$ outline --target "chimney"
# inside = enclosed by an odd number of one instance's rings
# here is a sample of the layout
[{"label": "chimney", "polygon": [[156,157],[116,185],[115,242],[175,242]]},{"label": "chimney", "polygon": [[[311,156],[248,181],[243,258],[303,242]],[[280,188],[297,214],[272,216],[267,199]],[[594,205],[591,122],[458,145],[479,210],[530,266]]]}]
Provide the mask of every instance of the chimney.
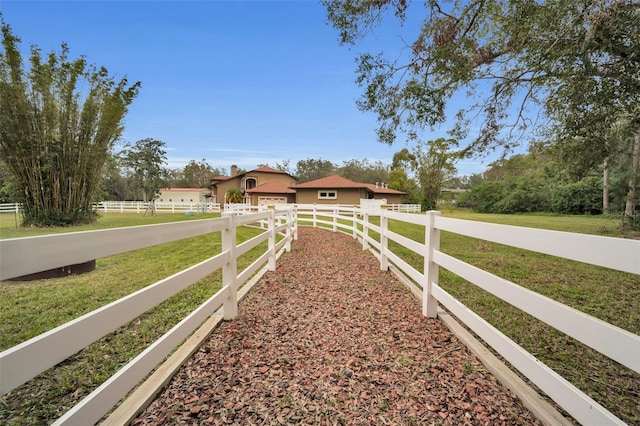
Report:
[{"label": "chimney", "polygon": [[376,180],[376,188],[378,188],[379,181],[378,183]]},{"label": "chimney", "polygon": [[233,177],[237,175],[237,165],[231,165],[230,174],[231,172],[231,177]]}]

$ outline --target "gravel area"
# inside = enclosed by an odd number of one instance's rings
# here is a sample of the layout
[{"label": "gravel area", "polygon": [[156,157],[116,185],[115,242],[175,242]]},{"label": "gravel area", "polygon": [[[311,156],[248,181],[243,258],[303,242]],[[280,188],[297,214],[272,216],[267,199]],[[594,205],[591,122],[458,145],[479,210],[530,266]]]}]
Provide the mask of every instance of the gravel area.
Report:
[{"label": "gravel area", "polygon": [[513,394],[498,382],[447,328],[437,320],[422,317],[420,303],[388,272],[382,272],[376,259],[349,236],[315,228],[301,228],[292,251],[281,256],[275,272],[268,272],[241,303],[237,320],[223,322],[152,403],[132,424],[141,425],[176,424],[254,425],[301,424],[326,425],[421,425],[428,424],[519,425],[540,424]]}]

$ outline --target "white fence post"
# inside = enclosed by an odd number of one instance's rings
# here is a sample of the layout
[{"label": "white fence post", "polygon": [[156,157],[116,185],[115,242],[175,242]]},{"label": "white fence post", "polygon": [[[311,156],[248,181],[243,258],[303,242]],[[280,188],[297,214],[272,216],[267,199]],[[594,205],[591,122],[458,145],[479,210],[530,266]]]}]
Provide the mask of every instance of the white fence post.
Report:
[{"label": "white fence post", "polygon": [[314,228],[317,227],[317,206],[314,202],[313,207],[313,226]]},{"label": "white fence post", "polygon": [[275,248],[276,244],[276,232],[275,209],[275,205],[269,205],[268,208],[269,215],[268,220],[268,249],[269,253],[268,268],[269,271],[275,271],[276,267],[276,252]]},{"label": "white fence post", "polygon": [[388,218],[386,213],[388,206],[386,205],[381,205],[380,226],[381,229],[380,234],[380,269],[383,271],[387,271],[389,268],[389,263],[386,252],[388,251],[388,239],[387,235],[388,225]]},{"label": "white fence post", "polygon": [[353,207],[352,218],[352,238],[356,239],[357,237],[357,210],[358,206],[354,205]]},{"label": "white fence post", "polygon": [[333,225],[332,229],[334,233],[335,232],[337,231],[337,224],[339,211],[339,207],[338,206],[334,206],[333,211]]},{"label": "white fence post", "polygon": [[298,216],[297,205],[294,205],[292,211],[292,215],[291,219],[293,228],[294,226],[293,233],[293,239],[297,241],[298,239]]},{"label": "white fence post", "polygon": [[431,318],[437,318],[437,301],[432,294],[432,283],[438,284],[439,266],[433,262],[433,254],[434,250],[439,250],[440,244],[440,231],[434,227],[435,218],[442,214],[438,211],[426,211],[427,219],[425,230],[425,246],[426,252],[424,256],[424,263],[423,272],[426,281],[422,283],[423,290],[422,301],[422,312],[424,316]]},{"label": "white fence post", "polygon": [[286,219],[286,225],[285,236],[286,240],[285,245],[285,250],[288,252],[292,251],[291,250],[292,230],[292,226],[293,214],[292,209],[288,209],[286,212],[285,221]]},{"label": "white fence post", "polygon": [[362,211],[363,215],[363,222],[362,237],[363,235],[362,242],[362,248],[363,250],[367,250],[369,248],[369,244],[368,239],[369,239],[368,230],[369,216],[368,211],[364,210]]},{"label": "white fence post", "polygon": [[223,267],[223,280],[222,284],[229,287],[228,295],[223,305],[223,315],[225,320],[229,320],[234,319],[237,315],[238,306],[237,295],[237,271],[236,244],[236,232],[235,215],[229,215],[227,218],[228,224],[226,228],[222,230],[222,252],[229,251],[229,260]]}]

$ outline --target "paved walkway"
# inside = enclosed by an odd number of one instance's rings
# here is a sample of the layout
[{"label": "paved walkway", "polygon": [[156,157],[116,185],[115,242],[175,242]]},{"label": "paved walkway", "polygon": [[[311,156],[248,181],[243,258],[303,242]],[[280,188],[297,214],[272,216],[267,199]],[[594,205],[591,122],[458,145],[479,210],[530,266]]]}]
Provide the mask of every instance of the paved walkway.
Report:
[{"label": "paved walkway", "polygon": [[275,272],[268,272],[243,300],[236,320],[222,323],[147,409],[139,415],[133,424],[237,424],[392,425],[457,424],[523,425],[540,423],[507,388],[501,385],[440,321],[422,317],[420,303],[388,272],[380,272],[377,260],[347,235],[313,228],[301,228],[292,251],[282,256]]}]

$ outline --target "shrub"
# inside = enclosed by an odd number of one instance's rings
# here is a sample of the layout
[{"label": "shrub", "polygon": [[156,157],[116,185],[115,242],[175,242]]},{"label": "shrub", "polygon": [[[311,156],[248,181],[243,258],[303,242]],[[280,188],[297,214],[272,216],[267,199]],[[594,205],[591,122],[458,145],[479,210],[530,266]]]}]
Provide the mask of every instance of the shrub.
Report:
[{"label": "shrub", "polygon": [[602,183],[598,177],[588,177],[580,181],[560,186],[553,193],[551,197],[551,210],[556,213],[567,214],[602,214]]},{"label": "shrub", "polygon": [[468,207],[477,212],[486,213],[490,213],[494,212],[494,207],[496,203],[503,199],[506,195],[506,189],[504,183],[500,181],[488,181],[472,187],[470,191],[462,193],[457,203],[461,207]]}]

